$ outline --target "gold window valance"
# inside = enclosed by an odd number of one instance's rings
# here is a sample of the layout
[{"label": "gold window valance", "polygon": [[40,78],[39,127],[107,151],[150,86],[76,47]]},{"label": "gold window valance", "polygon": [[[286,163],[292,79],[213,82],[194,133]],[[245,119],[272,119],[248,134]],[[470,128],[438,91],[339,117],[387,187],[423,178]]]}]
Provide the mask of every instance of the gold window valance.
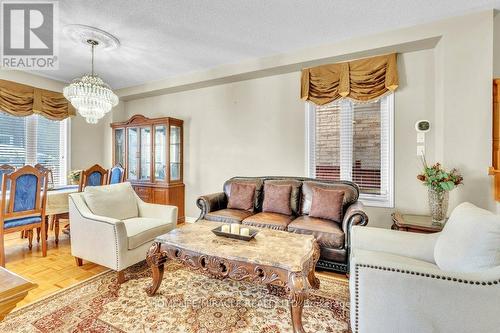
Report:
[{"label": "gold window valance", "polygon": [[392,54],[339,63],[324,65],[311,68],[302,69],[301,92],[301,98],[319,105],[323,105],[344,97],[360,102],[369,102],[377,99],[384,95],[397,89],[398,85],[397,54]]},{"label": "gold window valance", "polygon": [[61,93],[46,90],[6,80],[0,80],[0,110],[11,115],[23,117],[31,115],[35,113],[52,120],[62,120],[70,116],[75,115],[75,110],[70,103]]}]

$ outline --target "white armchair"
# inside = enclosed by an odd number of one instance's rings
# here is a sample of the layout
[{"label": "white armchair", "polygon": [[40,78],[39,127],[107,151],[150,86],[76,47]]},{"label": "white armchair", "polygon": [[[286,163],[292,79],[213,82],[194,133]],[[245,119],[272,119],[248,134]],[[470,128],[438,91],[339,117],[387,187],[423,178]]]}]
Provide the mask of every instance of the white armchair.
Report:
[{"label": "white armchair", "polygon": [[[421,234],[366,227],[352,227],[350,272],[351,328],[354,333],[419,332],[498,332],[500,325],[500,316],[498,312],[500,301],[500,268],[498,264],[498,248],[496,253],[489,252],[497,262],[497,266],[475,271],[461,272],[440,269],[436,263],[434,257],[440,263],[444,261],[442,253],[438,258],[435,252],[440,234]],[[471,214],[464,223],[454,221],[454,228],[459,232],[465,233],[485,227],[490,229],[492,224],[496,224],[491,240],[499,246],[498,217],[494,216],[496,222],[489,220],[482,226],[471,223]],[[472,234],[454,237],[451,245],[457,245],[457,251],[448,255],[455,263],[462,265],[456,258],[464,254],[457,242],[466,242],[468,237],[480,247],[476,240],[488,238]],[[482,260],[477,253],[466,254],[462,268],[475,265]],[[486,215],[477,215],[477,211],[484,211],[469,204],[463,204],[459,210],[469,209],[468,213],[475,211],[476,216],[484,220]],[[442,231],[449,234],[457,232],[451,227]],[[453,213],[448,223],[452,223]],[[459,219],[456,213],[454,219]]]},{"label": "white armchair", "polygon": [[145,259],[147,251],[156,237],[170,231],[176,227],[177,217],[177,207],[146,203],[137,196],[130,184],[126,183],[92,187],[86,187],[85,192],[70,194],[69,204],[71,248],[72,254],[76,259],[78,265],[82,265],[82,259],[96,263],[114,270],[118,272],[118,280],[121,284],[126,280],[122,270]]}]

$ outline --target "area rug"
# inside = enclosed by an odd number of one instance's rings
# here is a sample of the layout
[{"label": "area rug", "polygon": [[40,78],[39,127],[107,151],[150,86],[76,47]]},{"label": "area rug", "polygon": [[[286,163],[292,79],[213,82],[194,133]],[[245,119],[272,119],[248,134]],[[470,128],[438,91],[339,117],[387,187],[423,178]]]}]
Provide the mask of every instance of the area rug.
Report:
[{"label": "area rug", "polygon": [[[284,289],[274,287],[269,294],[267,287],[245,282],[238,282],[227,280],[218,280],[190,270],[177,263],[171,262],[166,265],[162,284],[157,294],[153,297],[148,297],[144,290],[150,282],[150,273],[145,264],[141,263],[128,269],[126,275],[129,280],[122,285],[116,284],[116,273],[109,271],[94,277],[78,285],[68,288],[13,312],[0,325],[0,332],[123,332],[250,333],[277,333],[292,332],[289,308]],[[304,329],[308,332],[348,332],[349,305],[348,300],[348,285],[347,281],[319,274],[321,285],[320,289],[313,292],[304,307],[303,316]]]}]

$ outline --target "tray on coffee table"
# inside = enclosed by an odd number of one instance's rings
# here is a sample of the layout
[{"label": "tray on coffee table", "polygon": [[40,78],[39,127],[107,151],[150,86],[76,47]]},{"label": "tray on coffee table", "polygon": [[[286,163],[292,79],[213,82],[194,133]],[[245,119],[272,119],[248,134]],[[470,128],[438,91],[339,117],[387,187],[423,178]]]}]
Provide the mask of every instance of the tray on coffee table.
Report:
[{"label": "tray on coffee table", "polygon": [[215,235],[223,237],[236,239],[240,240],[249,241],[255,237],[258,233],[258,230],[252,229],[249,228],[249,236],[246,236],[238,234],[227,233],[222,231],[222,226],[220,226],[213,229],[212,230],[212,231]]}]

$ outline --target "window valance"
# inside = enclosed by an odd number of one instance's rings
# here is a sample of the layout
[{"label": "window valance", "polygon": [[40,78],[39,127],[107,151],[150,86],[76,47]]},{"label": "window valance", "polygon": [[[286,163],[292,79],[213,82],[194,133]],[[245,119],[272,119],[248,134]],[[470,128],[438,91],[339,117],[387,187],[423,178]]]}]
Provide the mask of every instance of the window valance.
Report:
[{"label": "window valance", "polygon": [[324,65],[311,68],[302,69],[301,92],[301,98],[319,105],[323,105],[344,97],[359,102],[369,102],[377,99],[384,95],[397,89],[398,85],[397,56],[394,52],[393,54],[379,56],[346,62]]},{"label": "window valance", "polygon": [[52,120],[62,120],[70,116],[75,115],[75,110],[72,106],[61,93],[46,90],[6,80],[0,80],[0,110],[14,116],[18,116],[22,117],[31,115],[35,113]]}]

